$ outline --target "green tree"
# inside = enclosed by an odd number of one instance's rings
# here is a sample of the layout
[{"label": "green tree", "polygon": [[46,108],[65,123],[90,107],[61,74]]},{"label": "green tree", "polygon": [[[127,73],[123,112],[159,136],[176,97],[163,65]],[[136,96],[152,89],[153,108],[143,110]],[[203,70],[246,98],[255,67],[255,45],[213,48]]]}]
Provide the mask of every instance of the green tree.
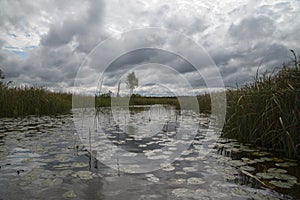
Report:
[{"label": "green tree", "polygon": [[133,91],[138,85],[138,79],[135,74],[136,73],[132,72],[128,74],[126,82],[128,89],[130,89],[130,95],[134,94],[133,93]]}]

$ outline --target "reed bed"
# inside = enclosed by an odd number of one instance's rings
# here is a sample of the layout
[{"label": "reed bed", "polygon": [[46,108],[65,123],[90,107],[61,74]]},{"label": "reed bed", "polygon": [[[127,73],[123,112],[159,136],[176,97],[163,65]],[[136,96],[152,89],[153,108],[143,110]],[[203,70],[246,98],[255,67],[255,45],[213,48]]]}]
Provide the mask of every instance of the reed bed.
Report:
[{"label": "reed bed", "polygon": [[48,90],[43,88],[31,87],[11,87],[2,84],[0,87],[0,117],[13,117],[31,115],[49,115],[66,113],[70,111],[72,106],[72,95],[64,93],[52,92]]},{"label": "reed bed", "polygon": [[258,75],[254,82],[241,87],[236,90],[231,90],[227,91],[227,97],[228,101],[226,122],[224,128],[224,136],[237,139],[241,142],[250,144],[270,150],[283,153],[288,156],[296,156],[300,154],[300,79],[300,75],[299,64],[297,61],[292,67],[288,64],[284,64],[282,69],[278,73],[270,75],[265,75],[259,78]]}]

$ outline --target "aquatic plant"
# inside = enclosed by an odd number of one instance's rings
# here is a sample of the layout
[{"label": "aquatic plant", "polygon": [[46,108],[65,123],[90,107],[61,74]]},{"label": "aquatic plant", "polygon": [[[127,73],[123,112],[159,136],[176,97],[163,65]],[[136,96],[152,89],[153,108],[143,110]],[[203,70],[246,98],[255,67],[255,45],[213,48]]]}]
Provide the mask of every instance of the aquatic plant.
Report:
[{"label": "aquatic plant", "polygon": [[71,94],[56,92],[52,92],[44,88],[39,87],[27,86],[22,87],[20,86],[11,86],[3,83],[0,87],[0,117],[12,117],[30,115],[45,115],[60,114],[69,112],[72,106],[71,101],[72,96]]},{"label": "aquatic plant", "polygon": [[244,143],[248,143],[265,148],[270,150],[274,150],[278,152],[283,152],[289,156],[294,156],[300,153],[299,151],[300,143],[300,85],[300,76],[299,61],[295,58],[297,60],[290,63],[284,64],[281,70],[277,73],[269,75],[264,74],[261,78],[257,75],[254,82],[243,86],[235,90],[228,90],[227,95],[228,100],[227,117],[224,129],[224,135],[227,137],[235,138]]}]

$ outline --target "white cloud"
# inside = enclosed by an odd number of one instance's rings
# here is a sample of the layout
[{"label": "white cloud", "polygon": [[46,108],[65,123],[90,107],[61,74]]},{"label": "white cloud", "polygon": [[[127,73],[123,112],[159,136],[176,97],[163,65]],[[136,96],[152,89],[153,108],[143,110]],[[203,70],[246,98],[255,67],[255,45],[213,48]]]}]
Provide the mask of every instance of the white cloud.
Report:
[{"label": "white cloud", "polygon": [[[133,29],[152,26],[173,29],[183,33],[205,48],[219,68],[224,79],[226,85],[231,86],[252,80],[258,64],[262,61],[265,69],[270,70],[288,60],[290,48],[300,53],[299,43],[300,39],[299,33],[300,27],[300,2],[296,0],[265,0],[261,1],[241,0],[212,1],[208,0],[173,0],[159,1],[133,0],[123,1],[115,0],[99,1],[93,0],[61,2],[57,0],[37,1],[14,1],[2,0],[0,4],[0,32],[1,36],[0,67],[6,75],[7,79],[20,83],[38,84],[59,89],[65,89],[71,87],[79,67],[83,60],[96,45],[107,38]],[[108,73],[108,89],[118,77],[117,73],[126,73],[129,65],[139,65],[154,61],[163,64],[172,66],[188,79],[196,90],[200,91],[204,83],[198,80],[198,76],[182,59],[159,52],[143,54],[136,52],[136,54],[111,67]],[[123,46],[112,46],[109,51],[101,53],[104,57],[116,52]],[[169,77],[163,78],[173,84],[180,90],[185,90],[181,85]],[[156,72],[150,69],[142,72],[153,76]],[[148,91],[159,91],[153,87],[147,86]],[[140,38],[133,38],[132,45]],[[90,73],[94,73],[94,69],[90,69]],[[182,49],[189,48],[183,45]],[[145,89],[141,92],[146,93]]]}]

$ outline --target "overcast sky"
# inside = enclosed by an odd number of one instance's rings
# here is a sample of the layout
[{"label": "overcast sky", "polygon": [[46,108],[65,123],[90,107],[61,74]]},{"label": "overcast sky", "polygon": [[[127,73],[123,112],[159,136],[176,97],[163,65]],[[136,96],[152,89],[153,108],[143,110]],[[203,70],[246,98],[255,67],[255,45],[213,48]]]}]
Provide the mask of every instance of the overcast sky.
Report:
[{"label": "overcast sky", "polygon": [[[271,71],[290,59],[291,55],[288,49],[293,49],[300,54],[300,0],[267,0],[263,1],[251,0],[159,0],[135,0],[79,1],[41,0],[36,1],[26,0],[20,1],[0,0],[0,67],[3,71],[7,80],[11,80],[18,84],[26,83],[31,85],[44,86],[63,91],[68,91],[73,87],[75,78],[80,67],[90,56],[90,52],[100,43],[110,38],[121,37],[122,33],[136,29],[151,27],[169,29],[177,31],[204,49],[216,65],[221,74],[225,87],[233,87],[253,80],[258,66],[261,62],[260,72]],[[174,89],[185,95],[190,87],[197,93],[201,92],[206,86],[205,81],[206,77],[201,77],[190,61],[165,49],[169,46],[171,40],[167,33],[164,37],[153,37],[146,41],[139,41],[140,37],[133,37],[125,43],[117,44],[111,43],[109,47],[100,50],[92,57],[93,61],[84,67],[85,80],[98,80],[101,74],[94,67],[101,65],[104,59],[114,55],[115,59],[106,69],[102,83],[102,90],[116,92],[117,84],[121,80],[121,92],[126,90],[125,80],[128,73],[135,71],[140,83],[136,91],[142,94],[152,94],[161,95],[168,94]],[[160,49],[142,49],[115,56],[119,49],[125,49],[144,42],[150,47],[154,46]],[[87,83],[85,87],[75,89],[79,90],[95,90],[95,85]],[[203,70],[209,74],[212,66],[203,63]],[[178,48],[188,49],[187,45],[178,44]]]}]

